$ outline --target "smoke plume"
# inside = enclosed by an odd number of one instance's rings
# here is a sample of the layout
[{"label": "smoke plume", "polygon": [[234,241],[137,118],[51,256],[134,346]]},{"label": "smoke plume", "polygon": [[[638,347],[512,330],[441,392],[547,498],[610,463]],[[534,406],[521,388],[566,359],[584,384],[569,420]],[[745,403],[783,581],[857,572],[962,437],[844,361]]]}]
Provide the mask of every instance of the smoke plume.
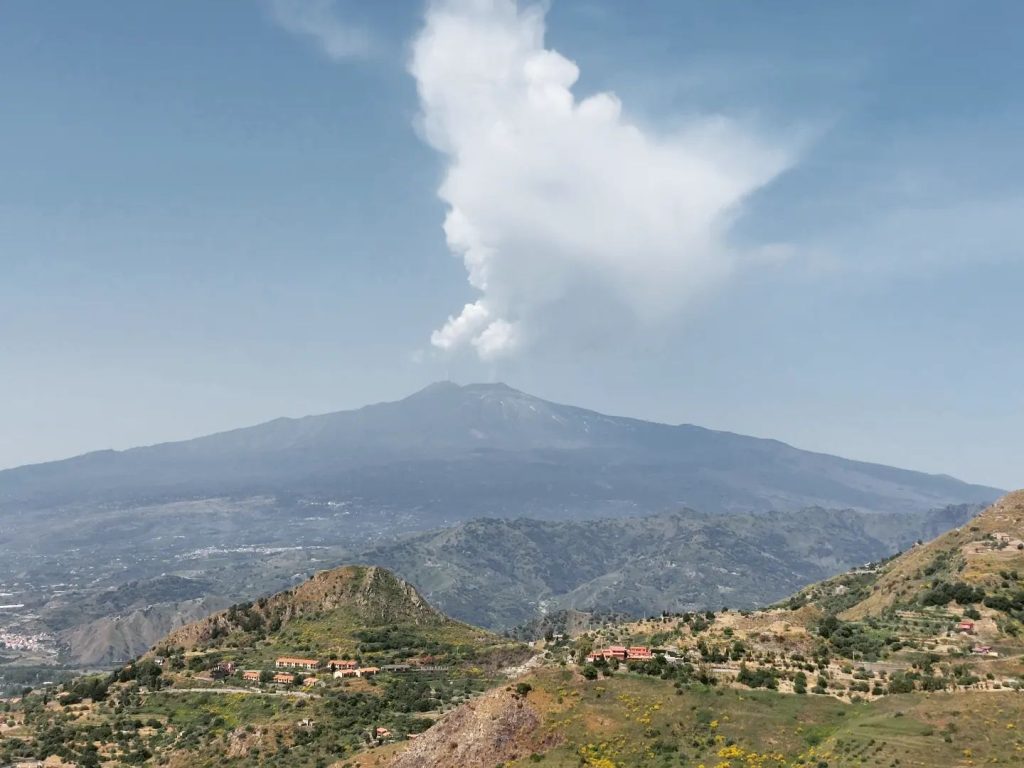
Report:
[{"label": "smoke plume", "polygon": [[[443,226],[450,249],[464,261],[470,285],[480,294],[431,335],[432,345],[443,350],[472,349],[487,361],[509,354],[543,333],[537,320],[582,286],[597,287],[643,321],[656,321],[684,306],[692,297],[728,275],[737,260],[726,242],[732,220],[746,197],[781,173],[791,162],[790,152],[770,144],[721,115],[697,117],[670,133],[660,134],[629,121],[616,94],[605,92],[579,98],[572,91],[580,70],[569,58],[545,46],[545,12],[541,5],[520,6],[513,0],[435,0],[428,6],[424,26],[414,40],[410,68],[418,86],[423,136],[448,162],[439,194],[449,209]],[[546,322],[543,334],[559,332]],[[565,323],[567,312],[554,313]]]}]

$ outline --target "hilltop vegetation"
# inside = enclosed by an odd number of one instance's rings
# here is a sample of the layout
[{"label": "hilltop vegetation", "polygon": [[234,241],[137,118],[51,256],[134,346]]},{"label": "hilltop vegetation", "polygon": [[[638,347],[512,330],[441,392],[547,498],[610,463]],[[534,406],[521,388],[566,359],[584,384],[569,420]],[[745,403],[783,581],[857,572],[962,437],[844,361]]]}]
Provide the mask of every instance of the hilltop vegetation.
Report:
[{"label": "hilltop vegetation", "polygon": [[208,669],[215,663],[229,662],[241,667],[269,670],[278,656],[310,657],[326,663],[330,659],[357,659],[369,665],[392,664],[415,659],[427,660],[431,665],[461,663],[494,666],[518,655],[517,644],[480,629],[452,620],[430,606],[410,584],[379,567],[348,566],[318,573],[294,589],[252,602],[243,603],[170,633],[147,657],[159,656],[167,658],[172,667],[180,662],[196,665],[199,658]]},{"label": "hilltop vegetation", "polygon": [[382,568],[350,566],[318,573],[297,587],[253,602],[242,603],[171,633],[163,645],[176,645],[188,650],[230,646],[248,646],[281,636],[307,635],[309,643],[320,643],[327,637],[348,634],[346,622],[352,626],[456,626],[453,622],[430,606],[411,585]]}]

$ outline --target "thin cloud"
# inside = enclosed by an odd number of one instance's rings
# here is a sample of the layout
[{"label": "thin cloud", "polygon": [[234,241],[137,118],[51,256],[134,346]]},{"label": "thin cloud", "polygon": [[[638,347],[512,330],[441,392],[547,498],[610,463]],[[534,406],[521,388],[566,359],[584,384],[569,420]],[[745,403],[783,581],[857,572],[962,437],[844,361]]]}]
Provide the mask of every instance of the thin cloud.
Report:
[{"label": "thin cloud", "polygon": [[272,17],[281,27],[294,34],[310,39],[332,60],[367,57],[373,51],[373,41],[369,31],[359,25],[341,18],[335,0],[270,0],[269,6]]}]

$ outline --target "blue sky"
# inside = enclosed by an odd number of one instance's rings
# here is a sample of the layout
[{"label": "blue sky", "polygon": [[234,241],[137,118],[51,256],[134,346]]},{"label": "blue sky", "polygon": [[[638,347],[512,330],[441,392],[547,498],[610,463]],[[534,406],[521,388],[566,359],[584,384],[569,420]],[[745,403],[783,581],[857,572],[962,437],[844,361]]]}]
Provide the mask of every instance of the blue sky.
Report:
[{"label": "blue sky", "polygon": [[[502,380],[538,395],[611,412],[774,437],[804,447],[1015,488],[1024,464],[1024,235],[1024,73],[1017,38],[1024,14],[1019,3],[886,3],[550,2],[543,47],[576,64],[575,98],[614,91],[625,123],[649,143],[640,154],[621,153],[613,133],[601,133],[575,161],[611,192],[624,173],[622,196],[584,197],[536,118],[499,103],[494,114],[538,138],[509,157],[475,151],[485,114],[470,125],[452,103],[474,106],[472,66],[424,33],[443,11],[457,18],[466,0],[434,3],[222,3],[42,2],[5,4],[0,15],[0,467],[192,436],[281,416],[323,412],[402,396],[436,379]],[[714,171],[735,187],[690,231],[658,237],[661,161],[706,148]],[[468,283],[462,255],[441,227],[451,207],[464,208],[485,241],[501,243],[486,290]],[[450,335],[451,348],[430,344],[464,305],[475,302],[517,334],[493,356],[477,337]],[[551,210],[558,232],[510,236],[538,179],[517,171],[533,161],[560,192]],[[592,239],[621,209],[625,236],[636,234],[637,252]],[[358,35],[356,50],[326,51],[323,43],[340,30]],[[438,195],[457,165],[469,182]],[[437,103],[418,98],[417,86],[440,94]],[[668,194],[691,194],[666,175]],[[563,253],[567,241],[587,253]]]}]

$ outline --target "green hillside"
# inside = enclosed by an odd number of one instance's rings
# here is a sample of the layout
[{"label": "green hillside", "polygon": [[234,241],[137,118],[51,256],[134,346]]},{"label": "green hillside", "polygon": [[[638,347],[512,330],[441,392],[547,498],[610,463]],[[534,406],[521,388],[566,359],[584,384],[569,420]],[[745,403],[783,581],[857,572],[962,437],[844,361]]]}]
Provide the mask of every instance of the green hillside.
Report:
[{"label": "green hillside", "polygon": [[353,566],[322,572],[291,590],[223,611],[172,633],[144,657],[110,675],[85,677],[8,702],[0,736],[0,764],[49,759],[82,766],[157,765],[184,768],[232,766],[333,766],[337,768],[507,768],[539,765],[554,768],[917,768],[1024,764],[1024,653],[1016,571],[1024,545],[1024,493],[1011,494],[959,529],[894,557],[805,588],[783,603],[758,612],[705,608],[632,621],[570,613],[542,626],[547,637],[530,647],[453,620],[431,607],[413,586],[378,566]]},{"label": "green hillside", "polygon": [[349,566],[318,573],[296,588],[256,601],[239,604],[175,631],[154,648],[153,655],[171,657],[204,655],[248,665],[266,665],[279,655],[312,655],[323,660],[360,654],[375,661],[399,661],[416,654],[430,653],[447,657],[469,657],[492,647],[498,639],[488,632],[452,620],[432,608],[411,585],[379,567]]},{"label": "green hillside", "polygon": [[783,694],[778,692],[718,686],[676,687],[671,681],[623,672],[591,682],[568,670],[548,668],[528,678],[529,692],[499,689],[458,714],[453,714],[412,744],[386,747],[364,754],[354,763],[362,768],[481,768],[542,766],[548,768],[827,768],[943,768],[987,765],[1018,766],[1024,762],[1024,697],[1014,692],[965,692],[957,695],[907,694],[850,704],[828,696]]},{"label": "green hillside", "polygon": [[[376,750],[361,757],[359,765],[398,768],[431,765],[439,768],[544,765],[556,767],[653,768],[676,766],[727,768],[796,768],[800,766],[920,766],[1024,765],[1024,679],[1015,569],[1024,522],[1024,493],[1008,495],[961,528],[900,555],[809,587],[772,609],[748,612],[714,610],[672,614],[641,621],[584,625],[572,636],[551,638],[544,651],[549,664],[520,682],[522,695],[513,690],[491,692],[486,702],[445,719],[412,745]],[[589,653],[613,647],[644,646],[654,651],[650,660],[589,659]]]},{"label": "green hillside", "polygon": [[[14,703],[3,704],[10,717],[0,730],[0,763],[57,757],[77,765],[159,764],[177,766],[251,765],[318,766],[357,752],[378,741],[406,738],[428,729],[438,715],[504,679],[501,668],[520,663],[530,655],[525,646],[445,617],[428,605],[410,584],[377,567],[353,566],[322,572],[291,590],[249,603],[240,604],[174,631],[145,656],[109,675],[86,676],[55,690],[43,688]],[[314,668],[277,664],[283,658],[307,658]],[[335,678],[335,667],[352,666],[349,677]]]}]

